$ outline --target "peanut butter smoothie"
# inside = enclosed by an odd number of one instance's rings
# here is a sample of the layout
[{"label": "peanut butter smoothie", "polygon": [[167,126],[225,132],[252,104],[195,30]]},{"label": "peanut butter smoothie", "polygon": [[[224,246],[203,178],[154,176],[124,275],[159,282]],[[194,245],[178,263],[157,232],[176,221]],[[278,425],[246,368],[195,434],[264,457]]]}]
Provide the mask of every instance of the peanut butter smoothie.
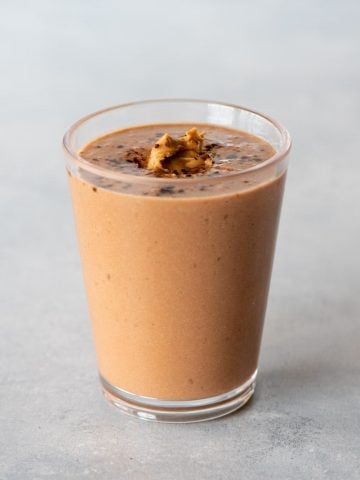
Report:
[{"label": "peanut butter smoothie", "polygon": [[163,406],[168,402],[195,402],[223,395],[245,386],[252,393],[255,380],[279,215],[286,172],[270,162],[277,152],[271,144],[255,135],[223,126],[197,123],[161,123],[120,129],[95,138],[80,149],[79,155],[89,168],[68,169],[99,369],[104,388],[114,397],[119,396],[122,409],[133,414],[132,404],[147,398],[156,411],[156,399]]}]

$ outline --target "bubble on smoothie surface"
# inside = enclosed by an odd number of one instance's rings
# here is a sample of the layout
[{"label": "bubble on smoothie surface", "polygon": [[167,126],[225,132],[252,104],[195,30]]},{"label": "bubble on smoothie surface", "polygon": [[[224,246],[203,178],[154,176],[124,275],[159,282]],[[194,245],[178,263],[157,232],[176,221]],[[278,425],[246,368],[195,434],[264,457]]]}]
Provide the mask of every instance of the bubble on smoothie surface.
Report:
[{"label": "bubble on smoothie surface", "polygon": [[147,164],[147,169],[151,170],[158,174],[169,174],[182,175],[205,172],[213,166],[213,158],[209,153],[204,151],[204,134],[200,133],[196,127],[193,127],[183,136],[178,139],[172,137],[166,133],[159,139],[151,149]]}]

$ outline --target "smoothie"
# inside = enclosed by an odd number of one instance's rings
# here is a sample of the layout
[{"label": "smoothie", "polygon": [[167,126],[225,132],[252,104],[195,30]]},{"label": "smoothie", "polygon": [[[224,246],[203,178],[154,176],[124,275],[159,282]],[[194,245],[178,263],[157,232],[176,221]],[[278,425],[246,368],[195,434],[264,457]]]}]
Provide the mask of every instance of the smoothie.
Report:
[{"label": "smoothie", "polygon": [[[111,181],[110,177],[79,168],[76,172],[68,170],[99,369],[104,382],[136,395],[164,400],[195,400],[224,394],[255,378],[285,176],[284,171],[277,172],[275,165],[257,169],[252,168],[265,164],[275,153],[273,147],[263,139],[245,132],[214,125],[182,123],[139,126],[108,133],[82,147],[80,154],[83,159],[106,172],[123,172],[122,181]],[[194,127],[204,136],[197,155],[207,163],[196,169],[175,169],[166,164],[162,171],[146,168],[146,163],[157,144],[167,134],[173,138],[181,138]],[[160,184],[148,182],[151,177],[160,178]]]}]

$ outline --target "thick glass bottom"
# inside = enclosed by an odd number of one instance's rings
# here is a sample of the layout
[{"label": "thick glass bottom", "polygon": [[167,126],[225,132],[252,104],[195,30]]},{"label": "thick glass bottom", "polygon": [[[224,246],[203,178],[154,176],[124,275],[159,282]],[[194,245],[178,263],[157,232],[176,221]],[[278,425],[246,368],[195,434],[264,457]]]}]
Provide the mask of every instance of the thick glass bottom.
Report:
[{"label": "thick glass bottom", "polygon": [[124,413],[144,420],[169,423],[188,423],[205,421],[218,418],[231,413],[245,405],[254,393],[257,371],[244,383],[238,387],[221,395],[195,400],[187,400],[181,401],[171,400],[167,401],[154,398],[141,396],[133,394],[111,384],[100,375],[103,392],[108,401],[117,407]]}]

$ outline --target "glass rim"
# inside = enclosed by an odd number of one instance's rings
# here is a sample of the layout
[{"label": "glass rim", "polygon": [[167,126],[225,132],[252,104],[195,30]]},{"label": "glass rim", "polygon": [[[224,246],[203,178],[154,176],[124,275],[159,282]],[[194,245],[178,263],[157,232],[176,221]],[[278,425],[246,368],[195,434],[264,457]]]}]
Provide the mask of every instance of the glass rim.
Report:
[{"label": "glass rim", "polygon": [[209,182],[210,178],[207,176],[194,176],[191,178],[144,176],[137,175],[110,170],[105,167],[97,166],[80,156],[78,152],[71,147],[71,141],[76,130],[88,121],[95,117],[112,111],[135,106],[151,104],[170,103],[188,103],[214,105],[226,107],[247,112],[255,115],[271,123],[280,133],[282,142],[281,147],[273,156],[261,163],[240,171],[232,172],[225,176],[217,176],[211,177],[211,181],[218,182],[222,182],[255,172],[261,171],[270,165],[278,163],[287,156],[291,148],[291,137],[287,129],[279,122],[270,116],[250,108],[234,104],[223,102],[198,99],[176,98],[166,98],[162,99],[152,99],[129,102],[116,105],[98,110],[83,117],[71,125],[64,135],[62,144],[66,155],[72,162],[90,172],[109,179],[127,182],[161,184],[175,181],[184,184],[193,184],[196,182]]}]

